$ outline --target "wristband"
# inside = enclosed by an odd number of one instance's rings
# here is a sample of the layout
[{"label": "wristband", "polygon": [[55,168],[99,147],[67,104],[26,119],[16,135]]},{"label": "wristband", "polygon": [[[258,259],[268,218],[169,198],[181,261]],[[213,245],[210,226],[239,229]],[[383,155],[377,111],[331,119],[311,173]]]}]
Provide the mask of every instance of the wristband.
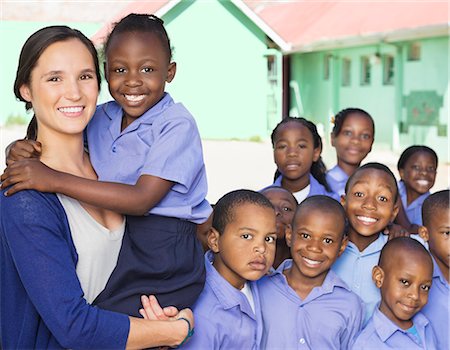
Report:
[{"label": "wristband", "polygon": [[181,317],[176,320],[183,320],[187,322],[188,326],[188,332],[186,336],[183,340],[177,347],[178,348],[182,346],[194,333],[194,328],[191,328],[191,324],[189,320],[187,318]]}]

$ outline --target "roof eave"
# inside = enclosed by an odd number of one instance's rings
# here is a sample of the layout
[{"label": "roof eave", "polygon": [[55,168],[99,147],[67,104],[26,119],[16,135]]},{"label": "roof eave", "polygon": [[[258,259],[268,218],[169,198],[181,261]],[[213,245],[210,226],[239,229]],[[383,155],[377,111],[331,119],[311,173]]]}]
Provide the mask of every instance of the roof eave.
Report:
[{"label": "roof eave", "polygon": [[305,44],[294,45],[291,50],[284,52],[285,54],[300,53],[338,49],[348,47],[360,46],[377,44],[381,42],[390,43],[414,40],[433,37],[449,36],[450,23],[445,23],[441,24],[414,28],[402,29],[393,31],[380,33],[372,33],[360,35],[343,37],[334,39],[324,39]]}]

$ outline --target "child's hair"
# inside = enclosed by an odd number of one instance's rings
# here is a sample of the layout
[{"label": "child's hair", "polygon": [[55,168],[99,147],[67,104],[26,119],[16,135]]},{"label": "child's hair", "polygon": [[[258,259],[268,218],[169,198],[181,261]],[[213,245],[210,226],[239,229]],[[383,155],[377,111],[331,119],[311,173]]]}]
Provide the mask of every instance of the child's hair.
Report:
[{"label": "child's hair", "polygon": [[169,38],[165,28],[164,27],[164,21],[153,14],[136,14],[132,13],[123,18],[118,22],[116,24],[106,40],[103,51],[103,55],[105,58],[112,39],[112,38],[119,34],[131,32],[146,32],[156,34],[159,38],[166,52],[169,62],[172,58],[172,51]]},{"label": "child's hair", "polygon": [[287,192],[296,204],[297,206],[298,204],[298,202],[294,195],[288,190],[280,186],[271,185],[271,186],[266,187],[258,192],[262,193],[260,194],[264,194],[270,191],[271,190],[282,190]]},{"label": "child's hair", "polygon": [[338,112],[334,117],[334,125],[332,131],[333,136],[338,136],[347,117],[351,114],[360,114],[365,116],[370,120],[372,127],[373,131],[373,135],[375,135],[375,125],[373,119],[369,113],[362,109],[356,108],[347,108]]},{"label": "child's hair", "polygon": [[432,149],[426,146],[422,145],[414,145],[405,149],[402,153],[399,159],[397,164],[397,168],[398,170],[406,168],[405,167],[406,163],[409,159],[413,155],[418,152],[425,152],[429,154],[435,159],[436,166],[437,168],[438,162],[438,157],[435,151]]},{"label": "child's hair", "polygon": [[346,234],[348,230],[347,231],[348,224],[346,215],[345,211],[343,207],[339,202],[332,198],[328,196],[322,195],[315,195],[308,197],[303,201],[299,204],[296,210],[293,222],[294,225],[297,215],[299,215],[300,211],[306,208],[320,209],[324,212],[329,213],[333,212],[342,217],[344,224],[344,234]]},{"label": "child's hair", "polygon": [[398,254],[399,249],[403,249],[410,253],[411,259],[415,259],[415,257],[411,254],[416,253],[423,254],[427,256],[432,267],[433,264],[431,256],[427,249],[418,241],[412,238],[408,237],[397,237],[390,240],[383,246],[379,259],[378,266],[384,268],[392,259],[391,254]]},{"label": "child's hair", "polygon": [[443,209],[448,210],[450,201],[450,190],[446,189],[448,190],[444,190],[436,192],[427,197],[423,203],[422,208],[422,218],[424,226],[428,226],[433,219],[433,215],[435,214],[437,210],[441,210]]},{"label": "child's hair", "polygon": [[394,184],[395,189],[394,204],[397,200],[398,196],[398,187],[397,182],[395,176],[391,170],[385,165],[380,163],[374,162],[369,162],[371,163],[367,163],[356,169],[355,173],[351,175],[347,181],[345,188],[345,193],[347,194],[349,189],[349,185],[352,181],[356,174],[365,169],[374,169],[383,171],[389,175],[391,177]]},{"label": "child's hair", "polygon": [[[58,25],[45,27],[37,31],[28,38],[23,46],[19,57],[19,61],[13,90],[17,99],[25,103],[25,108],[27,111],[32,108],[32,104],[24,99],[20,93],[20,89],[22,85],[30,84],[31,80],[31,74],[43,52],[51,45],[55,43],[72,39],[77,39],[81,41],[88,50],[92,57],[94,63],[98,86],[100,91],[101,79],[97,52],[92,42],[82,33],[78,30],[65,26]],[[37,134],[37,121],[34,114],[27,128],[26,140],[36,140]]]},{"label": "child's hair", "polygon": [[235,210],[238,206],[245,204],[252,204],[273,209],[274,208],[270,201],[262,194],[251,190],[243,189],[231,191],[219,199],[214,207],[214,210],[212,226],[215,229],[221,234],[224,232],[227,225],[234,220]]},{"label": "child's hair", "polygon": [[[311,132],[313,139],[313,143],[314,149],[319,148],[322,150],[322,141],[321,137],[318,132],[316,125],[312,122],[302,117],[292,117],[288,116],[284,118],[278,123],[271,134],[271,138],[272,146],[275,147],[275,141],[279,128],[283,125],[289,122],[296,122],[307,128]],[[323,185],[328,192],[332,192],[326,180],[326,167],[320,155],[316,162],[313,162],[310,171],[311,173],[318,182]],[[274,177],[275,179],[282,174],[277,169]]]}]

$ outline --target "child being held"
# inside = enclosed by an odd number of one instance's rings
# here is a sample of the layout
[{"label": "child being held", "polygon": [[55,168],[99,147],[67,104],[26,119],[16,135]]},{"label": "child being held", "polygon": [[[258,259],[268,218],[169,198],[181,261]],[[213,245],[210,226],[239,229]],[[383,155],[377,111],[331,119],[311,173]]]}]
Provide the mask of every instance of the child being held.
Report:
[{"label": "child being held", "polygon": [[290,253],[290,249],[286,242],[285,234],[287,229],[291,226],[294,215],[298,204],[297,201],[291,192],[281,187],[275,186],[270,186],[260,191],[272,204],[274,206],[277,220],[277,231],[276,252],[273,266],[275,269],[286,259],[291,257]]},{"label": "child being held", "polygon": [[366,312],[365,321],[369,319],[376,305],[380,299],[379,291],[372,282],[371,275],[372,268],[378,263],[379,256],[382,248],[388,240],[388,236],[382,233],[389,223],[394,219],[398,212],[397,199],[398,193],[396,180],[392,172],[385,165],[378,163],[368,163],[358,168],[349,179],[346,185],[346,194],[342,197],[341,202],[344,207],[349,223],[348,237],[349,242],[345,250],[333,266],[333,271],[346,282],[350,289],[360,296],[366,305]]},{"label": "child being held", "polygon": [[352,348],[357,349],[436,349],[436,337],[428,320],[420,311],[427,302],[429,292],[432,282],[433,263],[429,253],[421,243],[409,237],[399,237],[391,240],[383,247],[378,265],[373,268],[372,277],[377,287],[381,292],[381,300],[373,315],[364,329],[357,338]]},{"label": "child being held", "polygon": [[268,199],[258,192],[247,190],[237,190],[224,195],[214,206],[212,229],[208,233],[208,243],[210,250],[205,254],[206,276],[206,281],[204,289],[193,308],[196,325],[195,333],[191,339],[183,348],[190,349],[255,349],[259,348],[262,332],[259,290],[254,282],[267,273],[273,264],[277,234],[274,208]]},{"label": "child being held", "polygon": [[300,345],[309,349],[346,349],[361,329],[364,318],[364,303],[330,268],[348,244],[345,234],[345,212],[338,202],[324,195],[310,196],[300,204],[296,212],[292,225],[286,232],[286,239],[291,250],[292,259],[285,260],[274,273],[257,282],[260,294],[264,328],[262,348],[273,349],[297,349]]},{"label": "child being held", "polygon": [[450,190],[444,190],[431,194],[424,202],[422,208],[422,216],[424,226],[420,226],[419,233],[424,240],[428,243],[434,266],[433,271],[433,284],[430,290],[428,302],[422,310],[423,314],[429,319],[437,337],[437,349],[449,349],[450,317],[449,303],[450,299],[449,284],[450,241],[449,237],[450,227]]}]

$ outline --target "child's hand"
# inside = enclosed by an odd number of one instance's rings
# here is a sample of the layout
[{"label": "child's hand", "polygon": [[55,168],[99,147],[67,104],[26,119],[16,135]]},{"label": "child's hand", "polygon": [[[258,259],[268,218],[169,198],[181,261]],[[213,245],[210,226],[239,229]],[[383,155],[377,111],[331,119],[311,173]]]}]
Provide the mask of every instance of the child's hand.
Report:
[{"label": "child's hand", "polygon": [[20,140],[12,142],[6,149],[5,152],[6,165],[12,165],[15,161],[20,160],[26,158],[39,158],[41,154],[42,148],[41,143],[37,141],[27,140]]},{"label": "child's hand", "polygon": [[0,188],[3,189],[12,186],[4,194],[8,196],[25,189],[33,189],[42,192],[54,192],[53,187],[55,180],[58,175],[56,171],[46,166],[36,158],[29,158],[15,161],[5,169],[4,173],[1,176],[1,184]]},{"label": "child's hand", "polygon": [[410,235],[409,231],[402,226],[397,224],[392,223],[387,226],[383,232],[385,235],[389,235],[389,240],[390,240],[397,237],[409,237]]}]

